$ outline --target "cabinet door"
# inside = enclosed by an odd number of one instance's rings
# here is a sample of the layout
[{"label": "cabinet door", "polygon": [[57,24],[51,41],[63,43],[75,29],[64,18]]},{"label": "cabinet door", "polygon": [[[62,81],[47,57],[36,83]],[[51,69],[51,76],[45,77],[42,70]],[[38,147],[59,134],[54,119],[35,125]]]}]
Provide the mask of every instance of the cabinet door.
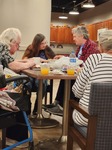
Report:
[{"label": "cabinet door", "polygon": [[104,21],[103,24],[103,28],[107,28],[108,30],[109,26],[109,21]]},{"label": "cabinet door", "polygon": [[73,39],[72,28],[68,26],[51,26],[50,29],[50,41],[51,43],[54,42],[58,44],[69,44],[73,43]]},{"label": "cabinet door", "polygon": [[96,30],[104,28],[103,27],[103,22],[99,22],[101,23],[96,23],[95,26],[96,26]]},{"label": "cabinet door", "polygon": [[66,26],[65,29],[64,44],[65,43],[66,44],[70,44],[71,43],[71,39],[73,39],[72,31],[70,27]]},{"label": "cabinet door", "polygon": [[51,26],[50,29],[50,42],[57,42],[57,34],[58,30],[57,26]]},{"label": "cabinet door", "polygon": [[108,21],[108,28],[111,29],[112,29],[112,19]]},{"label": "cabinet door", "polygon": [[96,41],[97,37],[97,32],[95,24],[90,24],[92,25],[87,25],[88,33],[89,31],[89,36],[91,40]]},{"label": "cabinet door", "polygon": [[57,43],[59,44],[63,44],[64,42],[65,31],[65,27],[63,26],[58,26],[57,39]]},{"label": "cabinet door", "polygon": [[77,27],[78,26],[74,26],[72,27],[71,27],[70,40],[70,44],[74,44],[73,38],[72,29]]}]

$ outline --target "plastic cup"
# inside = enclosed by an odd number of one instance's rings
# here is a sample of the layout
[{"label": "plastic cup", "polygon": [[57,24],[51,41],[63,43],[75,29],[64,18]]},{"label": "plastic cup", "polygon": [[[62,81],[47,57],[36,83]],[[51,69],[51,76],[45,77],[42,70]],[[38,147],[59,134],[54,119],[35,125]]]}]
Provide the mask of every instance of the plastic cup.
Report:
[{"label": "plastic cup", "polygon": [[41,74],[44,75],[48,75],[50,70],[49,64],[45,63],[41,64]]},{"label": "plastic cup", "polygon": [[68,66],[67,69],[67,74],[70,75],[74,75],[75,73],[75,68],[72,66]]}]

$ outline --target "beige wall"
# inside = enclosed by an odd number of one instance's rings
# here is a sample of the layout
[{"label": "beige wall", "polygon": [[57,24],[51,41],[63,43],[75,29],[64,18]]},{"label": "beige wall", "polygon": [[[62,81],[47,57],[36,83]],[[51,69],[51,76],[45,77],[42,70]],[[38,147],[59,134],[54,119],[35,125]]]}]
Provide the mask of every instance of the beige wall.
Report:
[{"label": "beige wall", "polygon": [[34,36],[38,33],[43,33],[46,37],[48,42],[49,42],[50,36],[50,30],[51,12],[51,0],[0,0],[0,33],[5,29],[9,27],[16,27],[20,29],[22,33],[22,41],[21,45],[25,50],[25,47],[29,45],[32,41]]}]

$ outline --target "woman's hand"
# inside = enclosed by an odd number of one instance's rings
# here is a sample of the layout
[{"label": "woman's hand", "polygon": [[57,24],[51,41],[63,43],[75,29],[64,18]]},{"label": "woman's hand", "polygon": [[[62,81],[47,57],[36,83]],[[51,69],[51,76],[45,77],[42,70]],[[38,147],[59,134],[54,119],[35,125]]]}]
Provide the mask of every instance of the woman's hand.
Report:
[{"label": "woman's hand", "polygon": [[59,59],[64,56],[62,55],[57,55],[52,59]]},{"label": "woman's hand", "polygon": [[40,58],[40,62],[43,63],[48,63],[49,61],[45,59]]}]

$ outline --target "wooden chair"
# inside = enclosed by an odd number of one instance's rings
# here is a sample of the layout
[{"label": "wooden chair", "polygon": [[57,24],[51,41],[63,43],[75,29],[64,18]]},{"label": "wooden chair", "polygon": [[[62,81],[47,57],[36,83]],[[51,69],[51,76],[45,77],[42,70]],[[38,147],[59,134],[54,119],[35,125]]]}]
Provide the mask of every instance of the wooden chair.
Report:
[{"label": "wooden chair", "polygon": [[[67,146],[67,150],[73,150],[73,140],[76,141],[82,150],[112,150],[112,83],[107,82],[97,83],[92,83],[91,86],[90,97],[89,102],[89,106],[88,110],[83,107],[74,100],[70,100],[69,105],[69,111],[68,130],[68,135]],[[83,127],[78,125],[74,123],[72,117],[72,113],[74,109],[75,109],[81,113],[82,115],[88,119],[88,125],[87,127]]]}]

